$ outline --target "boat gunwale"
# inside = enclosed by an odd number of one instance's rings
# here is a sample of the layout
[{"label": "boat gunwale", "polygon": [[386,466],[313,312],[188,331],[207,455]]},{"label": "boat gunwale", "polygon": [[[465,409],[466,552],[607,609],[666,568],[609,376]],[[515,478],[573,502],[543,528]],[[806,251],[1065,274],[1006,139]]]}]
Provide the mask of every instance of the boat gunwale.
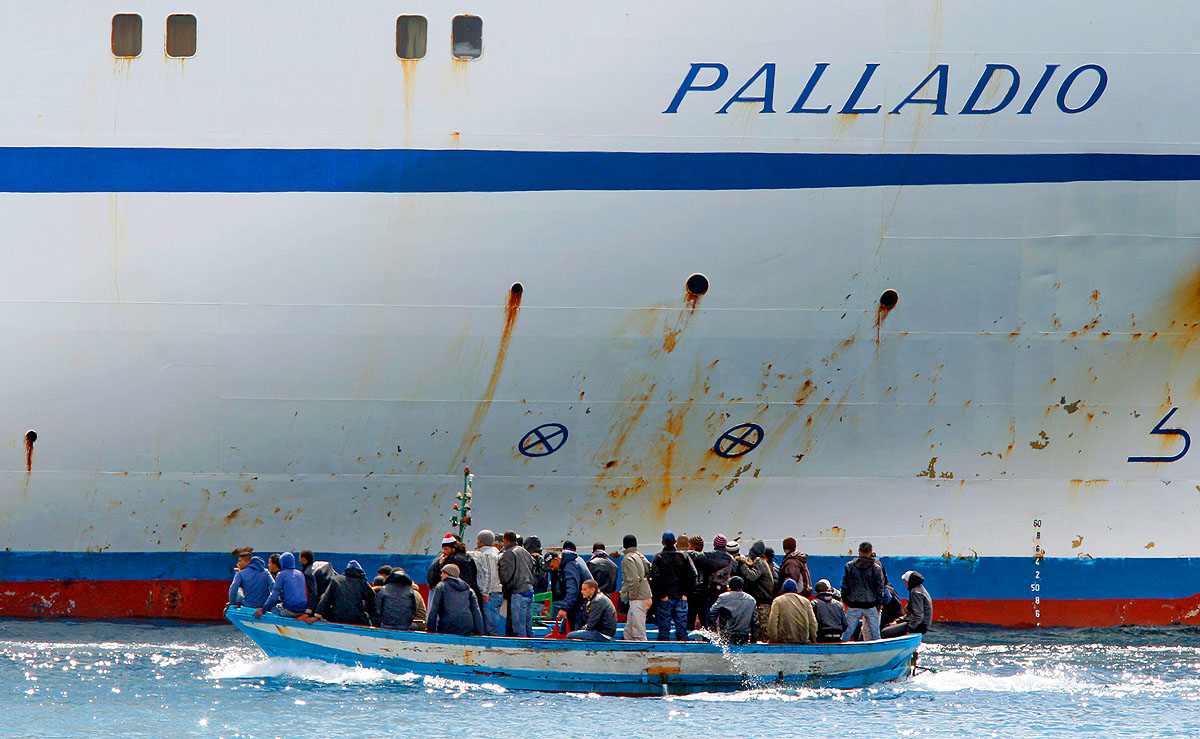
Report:
[{"label": "boat gunwale", "polygon": [[392,640],[494,649],[517,648],[558,651],[633,651],[667,653],[722,653],[726,651],[733,654],[795,654],[862,653],[913,650],[920,646],[923,636],[916,634],[865,642],[841,642],[806,644],[782,644],[760,643],[721,646],[708,641],[633,641],[615,640],[604,642],[536,637],[463,636],[318,621],[310,624],[264,612],[261,619],[254,618],[254,611],[246,607],[230,605],[224,610],[227,620],[256,621],[299,628],[352,634]]}]

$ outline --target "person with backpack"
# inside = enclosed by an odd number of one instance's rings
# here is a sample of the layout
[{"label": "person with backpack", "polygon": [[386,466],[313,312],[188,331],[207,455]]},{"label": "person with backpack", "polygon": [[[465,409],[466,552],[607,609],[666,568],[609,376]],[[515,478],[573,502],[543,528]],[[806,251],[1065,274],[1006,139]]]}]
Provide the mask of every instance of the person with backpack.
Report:
[{"label": "person with backpack", "polygon": [[717,534],[713,540],[713,551],[705,552],[697,562],[702,580],[699,591],[704,599],[700,612],[703,616],[705,626],[713,626],[710,616],[711,607],[719,595],[727,590],[730,577],[734,576],[735,558],[726,551],[727,539],[723,534]]},{"label": "person with backpack", "polygon": [[676,549],[676,535],[669,530],[662,534],[662,551],[655,557],[651,567],[650,576],[653,594],[656,599],[658,635],[658,640],[663,641],[669,640],[673,626],[676,641],[688,640],[687,616],[688,608],[687,596],[695,588],[696,572],[690,557]]},{"label": "person with backpack", "polygon": [[[688,593],[688,620],[687,624],[689,629],[695,629],[703,626],[705,618],[705,600],[702,590],[702,579],[699,561],[703,556],[704,541],[702,537],[698,535],[688,536],[689,546],[685,553],[690,559],[696,571],[696,577],[695,584]],[[680,542],[684,541],[681,536]]]},{"label": "person with backpack", "polygon": [[624,553],[621,559],[621,600],[628,608],[623,638],[627,641],[646,641],[647,637],[645,628],[647,611],[653,602],[649,576],[651,566],[649,560],[637,550],[637,539],[633,534],[624,535],[623,542]]}]

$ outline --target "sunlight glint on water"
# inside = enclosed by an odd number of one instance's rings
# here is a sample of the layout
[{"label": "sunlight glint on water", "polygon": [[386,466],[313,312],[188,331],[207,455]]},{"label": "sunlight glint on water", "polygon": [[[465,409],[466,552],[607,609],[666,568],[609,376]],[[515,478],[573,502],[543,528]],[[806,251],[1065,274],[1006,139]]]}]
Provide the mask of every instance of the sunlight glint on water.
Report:
[{"label": "sunlight glint on water", "polygon": [[487,725],[494,736],[562,735],[638,736],[660,729],[737,736],[777,736],[781,727],[809,728],[821,735],[919,736],[990,736],[1199,735],[1200,731],[1200,631],[1186,628],[1022,632],[963,628],[942,628],[921,651],[921,664],[929,669],[909,681],[852,691],[758,687],[735,693],[637,699],[518,692],[436,678],[302,660],[267,659],[230,627],[164,624],[0,622],[0,694],[4,703],[0,735],[68,736],[86,732],[141,736],[316,735],[361,734],[362,726],[390,727],[401,735],[425,736],[458,719],[467,735],[469,726]]}]

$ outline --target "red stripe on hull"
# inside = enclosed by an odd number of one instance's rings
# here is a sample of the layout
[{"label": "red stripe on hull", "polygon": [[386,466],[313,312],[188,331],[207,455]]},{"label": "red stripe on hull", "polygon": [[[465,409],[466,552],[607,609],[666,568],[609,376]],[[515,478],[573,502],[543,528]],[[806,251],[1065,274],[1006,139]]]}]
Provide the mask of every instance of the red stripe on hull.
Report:
[{"label": "red stripe on hull", "polygon": [[1164,600],[1145,599],[1043,600],[1035,607],[1031,600],[941,600],[934,603],[935,621],[991,625],[1020,628],[1032,628],[1038,626],[1071,627],[1108,627],[1128,624],[1133,625],[1159,626],[1177,624],[1200,624],[1200,594],[1185,598]]},{"label": "red stripe on hull", "polygon": [[194,620],[221,620],[228,592],[228,583],[219,581],[196,581],[166,580],[148,581],[114,581],[16,582],[0,582],[0,616],[27,618],[57,617],[88,619],[140,618],[172,618]]},{"label": "red stripe on hull", "polygon": [[[227,582],[168,580],[150,581],[0,582],[0,617],[37,618],[53,617],[87,619],[140,618],[201,620],[222,620],[228,589]],[[1103,627],[1130,624],[1147,625],[1200,624],[1200,594],[1172,600],[1138,599],[1044,600],[1038,605],[1039,615],[1035,616],[1032,600],[938,600],[934,608],[937,621],[1025,628],[1040,626],[1077,627]],[[428,601],[428,587],[421,584],[420,589]]]}]

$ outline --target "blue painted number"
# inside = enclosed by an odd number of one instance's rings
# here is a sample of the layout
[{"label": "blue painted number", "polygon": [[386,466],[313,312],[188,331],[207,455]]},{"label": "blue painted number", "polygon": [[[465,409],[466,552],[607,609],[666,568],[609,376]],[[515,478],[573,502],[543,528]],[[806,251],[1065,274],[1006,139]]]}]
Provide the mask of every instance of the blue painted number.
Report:
[{"label": "blue painted number", "polygon": [[1181,451],[1173,456],[1129,456],[1127,462],[1166,463],[1178,461],[1186,455],[1190,448],[1190,436],[1187,431],[1181,428],[1163,428],[1164,425],[1179,408],[1172,408],[1155,426],[1150,432],[1151,435],[1173,435],[1182,437],[1184,443]]}]

